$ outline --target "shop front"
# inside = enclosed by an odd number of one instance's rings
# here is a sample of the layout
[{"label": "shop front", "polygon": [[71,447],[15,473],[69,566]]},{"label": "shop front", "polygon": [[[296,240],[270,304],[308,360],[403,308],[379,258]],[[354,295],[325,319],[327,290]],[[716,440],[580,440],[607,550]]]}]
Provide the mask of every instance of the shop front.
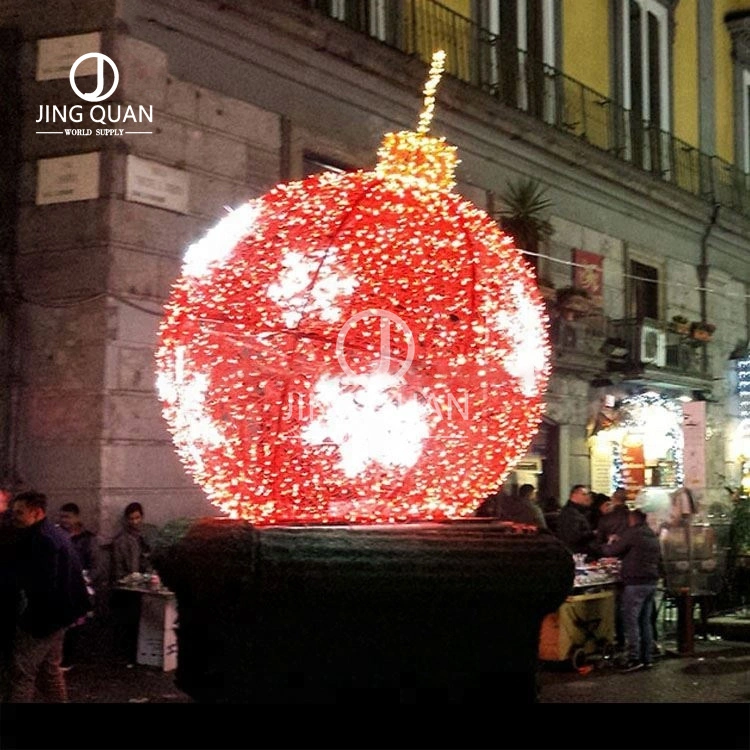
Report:
[{"label": "shop front", "polygon": [[649,516],[649,520],[656,528],[668,522],[673,511],[675,490],[686,486],[698,497],[705,487],[705,401],[696,399],[686,392],[637,387],[604,394],[591,430],[589,441],[592,491],[610,495],[618,485],[626,488],[630,505],[642,508]]},{"label": "shop front", "polygon": [[692,653],[692,602],[700,603],[702,620],[723,585],[726,562],[726,550],[719,532],[710,522],[710,514],[706,514],[706,401],[701,392],[637,387],[604,395],[590,435],[591,490],[609,495],[616,486],[624,486],[628,494],[628,504],[646,512],[649,525],[659,535],[664,566],[664,596],[678,607],[678,646],[685,653]]}]

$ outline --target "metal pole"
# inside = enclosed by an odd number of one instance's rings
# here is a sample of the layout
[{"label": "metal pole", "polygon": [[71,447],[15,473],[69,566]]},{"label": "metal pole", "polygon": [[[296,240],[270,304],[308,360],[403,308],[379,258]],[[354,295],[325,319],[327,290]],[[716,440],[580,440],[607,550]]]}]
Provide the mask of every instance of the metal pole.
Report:
[{"label": "metal pole", "polygon": [[685,527],[685,533],[687,548],[688,576],[688,587],[680,589],[678,607],[678,653],[687,656],[694,656],[694,629],[692,588],[693,590],[693,560],[692,537],[692,516],[683,516],[683,523]]}]

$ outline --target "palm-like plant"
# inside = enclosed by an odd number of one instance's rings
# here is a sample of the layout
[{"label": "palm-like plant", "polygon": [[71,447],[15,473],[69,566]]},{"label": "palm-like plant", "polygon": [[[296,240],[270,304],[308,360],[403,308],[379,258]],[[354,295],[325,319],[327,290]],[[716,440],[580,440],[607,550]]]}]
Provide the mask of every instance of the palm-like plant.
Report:
[{"label": "palm-like plant", "polygon": [[524,250],[529,254],[528,260],[536,267],[540,241],[551,236],[553,229],[549,221],[544,218],[544,214],[553,204],[546,196],[546,189],[537,181],[531,178],[526,178],[508,184],[506,190],[499,196],[503,206],[498,212],[496,216],[505,232],[513,237],[519,249]]}]

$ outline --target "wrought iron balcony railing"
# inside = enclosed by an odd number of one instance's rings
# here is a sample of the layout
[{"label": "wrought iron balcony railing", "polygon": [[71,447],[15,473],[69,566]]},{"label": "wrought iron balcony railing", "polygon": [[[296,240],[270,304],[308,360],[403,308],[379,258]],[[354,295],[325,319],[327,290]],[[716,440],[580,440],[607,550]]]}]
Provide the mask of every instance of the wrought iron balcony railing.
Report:
[{"label": "wrought iron balcony railing", "polygon": [[726,161],[704,153],[639,117],[613,100],[528,55],[525,51],[501,44],[500,37],[434,0],[300,0],[310,7],[407,54],[417,55],[429,63],[434,50],[440,48],[447,51],[446,72],[488,93],[503,102],[556,129],[570,134],[611,155],[709,202],[721,204],[750,217],[750,176]]},{"label": "wrought iron balcony railing", "polygon": [[640,320],[630,318],[618,320],[610,320],[608,324],[608,336],[603,349],[614,369],[662,371],[697,379],[705,379],[710,377],[710,362],[706,342],[695,338],[689,333],[685,334],[675,332],[671,326],[660,321],[648,319]]}]

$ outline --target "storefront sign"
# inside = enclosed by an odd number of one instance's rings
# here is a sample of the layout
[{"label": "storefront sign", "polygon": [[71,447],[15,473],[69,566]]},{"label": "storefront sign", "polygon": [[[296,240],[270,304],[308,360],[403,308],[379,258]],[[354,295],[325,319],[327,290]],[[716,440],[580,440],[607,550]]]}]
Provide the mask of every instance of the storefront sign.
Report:
[{"label": "storefront sign", "polygon": [[37,160],[37,178],[36,205],[42,205],[95,199],[99,197],[99,177],[100,155],[98,151],[89,153]]},{"label": "storefront sign", "polygon": [[[43,39],[38,40],[37,49],[36,81],[42,81],[68,78],[72,67],[76,60],[82,55],[94,52],[99,52],[101,44],[101,32],[92,32],[83,34]],[[74,72],[74,76],[90,76],[95,74],[97,63],[93,57],[81,62]]]},{"label": "storefront sign", "polygon": [[591,451],[591,491],[600,493],[610,495],[612,491],[612,451],[609,442],[600,441]]},{"label": "storefront sign", "polygon": [[737,382],[737,389],[739,405],[739,415],[741,419],[745,419],[750,418],[750,357],[744,359],[736,360]]},{"label": "storefront sign", "polygon": [[683,404],[684,466],[684,485],[691,489],[702,489],[706,487],[705,460],[706,405],[704,401],[693,401]]},{"label": "storefront sign", "polygon": [[622,481],[627,493],[628,499],[633,500],[640,489],[644,487],[645,481],[645,469],[643,444],[633,442],[622,444]]},{"label": "storefront sign", "polygon": [[574,275],[573,282],[574,287],[583,289],[587,291],[595,307],[601,308],[603,304],[603,256],[580,249],[573,249]]}]

